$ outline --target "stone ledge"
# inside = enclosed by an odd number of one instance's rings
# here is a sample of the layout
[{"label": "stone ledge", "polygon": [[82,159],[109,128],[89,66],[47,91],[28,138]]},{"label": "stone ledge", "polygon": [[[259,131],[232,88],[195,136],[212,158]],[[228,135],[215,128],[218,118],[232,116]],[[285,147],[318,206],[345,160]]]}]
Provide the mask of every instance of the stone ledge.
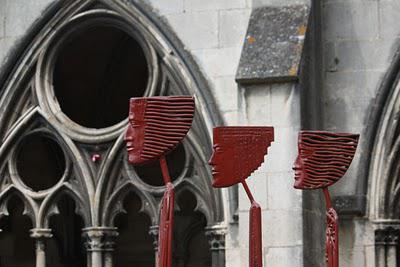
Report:
[{"label": "stone ledge", "polygon": [[362,216],[365,214],[365,210],[366,196],[362,195],[346,195],[342,196],[334,196],[333,199],[333,205],[337,211],[339,215],[354,216]]},{"label": "stone ledge", "polygon": [[253,10],[250,19],[245,41],[236,75],[236,81],[241,84],[248,84],[293,81],[297,80],[303,48],[305,36],[307,29],[310,12],[310,5],[302,4],[304,5],[298,5],[275,7],[260,7]]}]

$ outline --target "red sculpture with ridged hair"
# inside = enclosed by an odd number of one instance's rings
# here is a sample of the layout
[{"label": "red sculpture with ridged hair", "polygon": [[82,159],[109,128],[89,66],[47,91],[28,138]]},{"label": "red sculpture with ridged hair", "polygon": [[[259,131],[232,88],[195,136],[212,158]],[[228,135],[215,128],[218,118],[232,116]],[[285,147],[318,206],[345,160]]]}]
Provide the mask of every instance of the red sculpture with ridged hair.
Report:
[{"label": "red sculpture with ridged hair", "polygon": [[125,139],[128,152],[128,162],[135,165],[140,165],[148,163],[152,161],[159,160],[166,189],[163,197],[160,215],[159,232],[159,245],[156,266],[161,267],[170,267],[172,263],[172,239],[174,204],[174,188],[169,173],[165,156],[177,146],[187,134],[191,126],[193,120],[195,109],[194,98],[189,96],[169,96],[165,97],[153,97],[131,98],[130,102],[129,117],[129,125],[125,135]]},{"label": "red sculpture with ridged hair", "polygon": [[212,167],[213,181],[213,187],[228,187],[240,183],[242,184],[251,202],[249,228],[249,267],[262,267],[262,241],[261,218],[261,207],[254,199],[247,185],[246,180],[252,173],[260,167],[264,160],[264,157],[267,153],[268,148],[274,140],[274,132],[273,127],[230,126],[226,127],[217,127],[213,129],[213,153],[210,159],[209,163]]},{"label": "red sculpture with ridged hair", "polygon": [[303,131],[299,133],[298,142],[298,155],[295,161],[293,168],[295,172],[295,180],[294,187],[297,189],[322,189],[325,197],[326,205],[326,263],[328,267],[339,267],[338,214],[333,207],[329,193],[328,187],[337,182],[345,174],[351,163],[357,149],[359,134],[340,133],[336,133],[321,131]]}]

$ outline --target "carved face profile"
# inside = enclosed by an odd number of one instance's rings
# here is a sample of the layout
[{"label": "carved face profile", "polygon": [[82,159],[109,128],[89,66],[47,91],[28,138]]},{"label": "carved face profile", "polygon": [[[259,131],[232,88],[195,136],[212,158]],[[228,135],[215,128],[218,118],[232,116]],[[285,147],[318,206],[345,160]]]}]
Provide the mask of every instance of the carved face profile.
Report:
[{"label": "carved face profile", "polygon": [[227,187],[242,182],[247,178],[263,163],[265,154],[267,154],[267,150],[274,138],[274,134],[273,127],[217,127],[213,129],[213,153],[210,159],[209,163],[212,167],[213,179],[213,187]]},{"label": "carved face profile", "polygon": [[128,152],[128,161],[132,164],[144,164],[157,159],[175,148],[186,135],[190,128],[192,123],[195,109],[194,98],[187,96],[170,96],[166,97],[153,97],[131,98],[130,102],[129,119],[129,124],[125,135],[125,139]]},{"label": "carved face profile", "polygon": [[316,131],[303,131],[299,133],[298,142],[298,155],[294,163],[293,169],[295,172],[295,180],[294,187],[298,189],[312,189],[323,188],[332,185],[342,177],[348,169],[353,158],[357,147],[359,136],[358,134],[336,133]]}]

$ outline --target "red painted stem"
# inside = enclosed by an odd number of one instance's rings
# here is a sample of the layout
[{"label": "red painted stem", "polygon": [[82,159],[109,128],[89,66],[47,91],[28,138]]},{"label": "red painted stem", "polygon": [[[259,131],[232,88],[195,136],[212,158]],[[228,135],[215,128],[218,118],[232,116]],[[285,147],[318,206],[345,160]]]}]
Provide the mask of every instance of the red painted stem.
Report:
[{"label": "red painted stem", "polygon": [[323,190],[325,198],[326,204],[326,259],[327,267],[339,267],[339,249],[338,228],[338,216],[336,212],[332,206],[330,195],[328,189],[325,187]]},{"label": "red painted stem", "polygon": [[245,180],[242,180],[242,184],[248,196],[251,203],[249,223],[249,267],[262,267],[262,237],[261,214],[261,208],[259,204],[255,201]]},{"label": "red painted stem", "polygon": [[164,181],[166,186],[166,190],[163,197],[161,211],[159,227],[159,249],[157,259],[157,267],[171,267],[172,263],[172,247],[173,227],[174,205],[174,188],[170,178],[167,163],[164,155],[160,159],[160,163]]}]

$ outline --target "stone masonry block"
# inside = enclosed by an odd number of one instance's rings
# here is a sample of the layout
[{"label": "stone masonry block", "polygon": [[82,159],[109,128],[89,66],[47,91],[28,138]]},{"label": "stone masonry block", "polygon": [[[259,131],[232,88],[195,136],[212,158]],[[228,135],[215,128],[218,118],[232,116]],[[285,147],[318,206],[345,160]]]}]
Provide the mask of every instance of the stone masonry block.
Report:
[{"label": "stone masonry block", "polygon": [[309,5],[310,4],[310,0],[252,0],[252,4],[253,8],[265,6],[277,6],[294,5],[305,4]]},{"label": "stone masonry block", "polygon": [[195,57],[204,71],[208,76],[212,78],[220,76],[227,76],[234,75],[239,61],[240,53],[240,47],[236,47],[234,48],[224,48],[204,49],[196,50],[192,51]]},{"label": "stone masonry block", "polygon": [[6,17],[5,12],[6,0],[0,0],[0,38],[4,37],[5,35],[5,23]]},{"label": "stone masonry block", "polygon": [[266,252],[265,256],[265,260],[268,265],[269,266],[290,267],[299,266],[303,266],[303,250],[301,246],[295,246],[293,247],[272,247],[267,249]]},{"label": "stone masonry block", "polygon": [[[303,229],[302,228],[302,211],[300,210],[293,211],[275,210],[267,210],[262,212],[263,232],[263,246],[269,247],[284,246],[301,246],[302,244]],[[282,226],[281,230],[279,226]]]},{"label": "stone masonry block", "polygon": [[234,126],[239,125],[239,118],[241,115],[239,111],[227,111],[222,114],[222,116],[225,122],[225,125],[230,126]]},{"label": "stone masonry block", "polygon": [[184,0],[167,0],[169,1],[161,0],[149,0],[149,1],[153,7],[157,9],[161,14],[165,15],[183,13],[184,11]]},{"label": "stone masonry block", "polygon": [[398,1],[392,1],[390,2],[383,2],[379,3],[379,7],[380,21],[379,27],[380,37],[386,38],[389,39],[396,37],[400,37],[400,29],[398,26],[398,20],[400,16],[400,2]]},{"label": "stone masonry block", "polygon": [[302,200],[301,202],[302,195],[301,190],[294,189],[293,185],[294,183],[294,175],[293,171],[289,171],[291,172],[274,173],[268,174],[268,186],[267,184],[268,192],[268,209],[273,210],[279,209],[282,210],[301,210],[302,206]]},{"label": "stone masonry block", "polygon": [[236,9],[245,8],[246,6],[246,0],[185,0],[185,9],[188,11],[194,11],[211,10]]},{"label": "stone masonry block", "polygon": [[[297,211],[264,210],[262,213],[262,227],[263,247],[267,249],[271,247],[285,247],[302,246],[302,214],[301,210]],[[240,246],[243,248],[248,248],[249,220],[249,211],[239,211],[239,234]]]},{"label": "stone masonry block", "polygon": [[183,42],[190,50],[197,49],[213,48],[218,46],[218,11],[207,11],[205,12],[190,12],[179,14],[171,14],[166,16],[173,29],[177,32],[177,34]]},{"label": "stone masonry block", "polygon": [[247,123],[250,125],[272,125],[271,120],[272,120],[271,116],[269,102],[270,104],[270,91],[269,86],[260,85],[258,86],[253,86],[249,87],[245,90],[246,112]]},{"label": "stone masonry block", "polygon": [[0,8],[5,10],[4,11],[6,15],[5,18],[5,36],[10,37],[14,37],[23,35],[32,24],[40,15],[49,4],[54,1],[49,0],[41,1],[21,0],[17,1],[13,0],[6,0],[6,4]]},{"label": "stone masonry block", "polygon": [[[263,210],[267,209],[267,186],[268,175],[260,170],[256,170],[246,181],[251,191],[254,198],[260,205]],[[240,196],[239,201],[239,211],[248,211],[250,207],[250,202],[244,190],[242,185],[239,185],[239,192]]]},{"label": "stone masonry block", "polygon": [[[300,125],[300,93],[299,88],[291,84],[275,84],[269,89],[271,90],[270,94],[271,94],[269,106],[271,111],[272,124],[276,127],[292,127],[296,125]],[[274,114],[279,114],[278,116]]]},{"label": "stone masonry block", "polygon": [[250,15],[250,9],[241,9],[239,10],[226,10],[220,11],[219,18],[220,22],[219,27],[219,39],[221,47],[230,47],[237,46],[242,47],[245,36],[248,23]]},{"label": "stone masonry block", "polygon": [[323,6],[323,27],[324,37],[328,40],[347,39],[351,39],[355,40],[360,39],[372,39],[378,37],[378,29],[379,25],[378,14],[378,2],[365,1],[350,2],[347,1],[339,3],[325,3]]},{"label": "stone masonry block", "polygon": [[365,246],[365,260],[366,264],[365,267],[375,267],[375,246],[373,245],[367,245],[369,246]]},{"label": "stone masonry block", "polygon": [[[328,97],[342,96],[346,96],[346,98],[350,98],[357,99],[363,98],[367,100],[375,97],[377,89],[385,74],[385,71],[354,71],[350,73],[348,72],[327,72],[325,75],[325,83],[326,89],[324,95]],[[368,107],[366,105],[365,109]]]},{"label": "stone masonry block", "polygon": [[297,155],[297,140],[298,132],[300,129],[298,125],[293,127],[284,127],[286,128],[278,127],[274,127],[275,133],[275,141],[271,145],[268,152],[268,156],[265,161],[265,168],[268,173],[276,173],[291,172],[294,160]]},{"label": "stone masonry block", "polygon": [[224,112],[227,111],[231,111],[238,110],[238,87],[236,83],[233,75],[231,76],[223,76],[217,77],[213,80],[214,82],[214,86],[213,93],[217,104],[220,110]]},{"label": "stone masonry block", "polygon": [[386,70],[392,59],[394,52],[391,42],[387,42],[384,40],[377,39],[375,40],[354,40],[342,41],[335,43],[327,43],[324,45],[325,69],[326,72],[346,71],[373,70],[377,71],[382,70]]},{"label": "stone masonry block", "polygon": [[18,37],[3,37],[5,38],[0,38],[0,66],[2,66],[5,62],[6,58],[13,47],[16,44]]}]

